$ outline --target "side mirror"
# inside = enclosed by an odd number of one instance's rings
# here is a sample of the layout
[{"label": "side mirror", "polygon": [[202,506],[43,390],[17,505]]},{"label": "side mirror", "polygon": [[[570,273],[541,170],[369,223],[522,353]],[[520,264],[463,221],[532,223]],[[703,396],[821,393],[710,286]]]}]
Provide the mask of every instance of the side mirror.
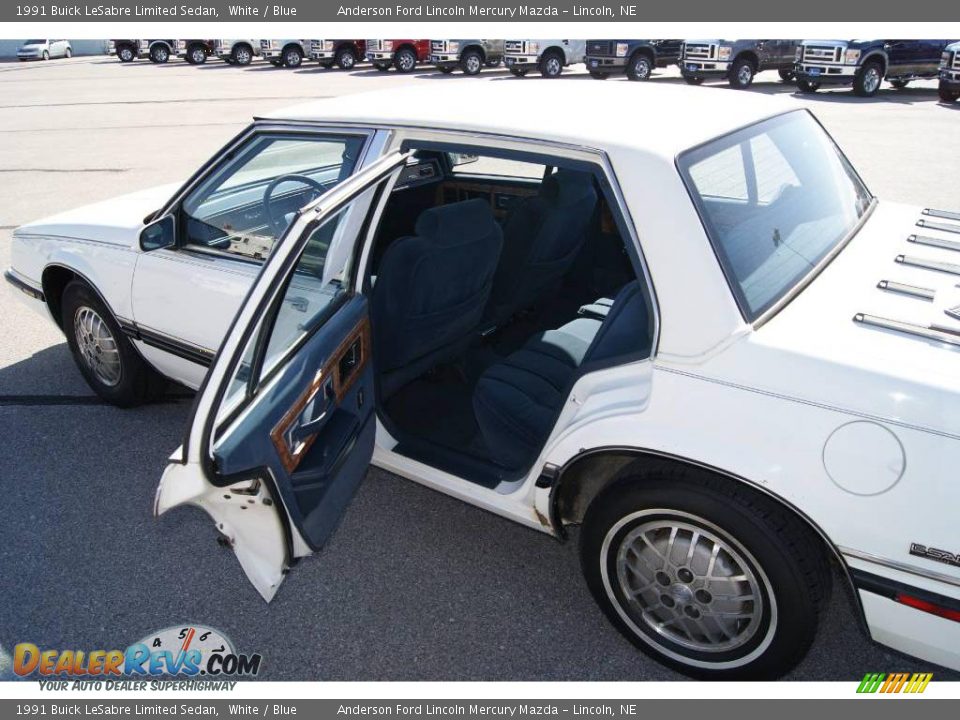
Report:
[{"label": "side mirror", "polygon": [[169,248],[175,246],[175,221],[173,216],[167,215],[147,225],[140,233],[140,247],[142,251],[147,252],[164,248]]}]

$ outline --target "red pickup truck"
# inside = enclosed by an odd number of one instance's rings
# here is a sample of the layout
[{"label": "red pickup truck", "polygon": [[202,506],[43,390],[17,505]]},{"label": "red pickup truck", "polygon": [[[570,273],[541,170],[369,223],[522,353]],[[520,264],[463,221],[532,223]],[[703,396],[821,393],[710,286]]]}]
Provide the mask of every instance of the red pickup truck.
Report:
[{"label": "red pickup truck", "polygon": [[430,39],[367,39],[366,44],[366,57],[379,71],[387,71],[392,65],[401,73],[413,72],[418,63],[428,63],[430,52]]}]

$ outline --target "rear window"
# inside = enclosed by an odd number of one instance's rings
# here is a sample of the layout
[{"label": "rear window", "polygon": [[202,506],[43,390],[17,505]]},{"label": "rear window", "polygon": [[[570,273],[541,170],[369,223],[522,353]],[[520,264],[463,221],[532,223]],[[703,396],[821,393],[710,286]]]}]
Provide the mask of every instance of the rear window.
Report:
[{"label": "rear window", "polygon": [[832,140],[807,111],[798,111],[770,119],[682,154],[678,164],[736,299],[748,321],[753,321],[785,296],[853,232],[873,198]]}]

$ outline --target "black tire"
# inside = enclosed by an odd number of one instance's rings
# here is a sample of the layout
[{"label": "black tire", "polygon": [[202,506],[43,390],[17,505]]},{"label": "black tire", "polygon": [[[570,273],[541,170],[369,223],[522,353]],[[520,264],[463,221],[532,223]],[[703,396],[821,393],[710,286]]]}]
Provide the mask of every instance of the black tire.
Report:
[{"label": "black tire", "polygon": [[117,48],[116,51],[118,59],[122,63],[130,63],[137,59],[137,51],[131,47],[125,45]]},{"label": "black tire", "polygon": [[460,66],[461,70],[465,75],[472,76],[478,75],[482,70],[484,65],[482,56],[477,50],[468,50],[461,55]]},{"label": "black tire", "polygon": [[405,47],[397,51],[394,57],[394,65],[397,71],[404,74],[413,72],[416,68],[417,62],[417,56],[413,49]]},{"label": "black tire", "polygon": [[901,90],[905,88],[909,85],[910,81],[908,80],[891,80],[890,83],[895,89]]},{"label": "black tire", "polygon": [[696,86],[703,84],[704,79],[701,77],[684,75],[683,77],[685,82],[689,85]]},{"label": "black tire", "polygon": [[797,87],[802,94],[813,94],[817,92],[821,86],[821,83],[816,81],[811,81],[803,79],[798,79],[796,82]]},{"label": "black tire", "polygon": [[524,77],[529,73],[529,68],[510,67],[509,71],[513,76],[518,77]]},{"label": "black tire", "polygon": [[202,45],[196,44],[188,48],[186,54],[186,58],[189,63],[195,65],[200,65],[205,63],[207,59],[207,55],[206,51]]},{"label": "black tire", "polygon": [[355,66],[357,62],[357,57],[351,47],[342,47],[337,51],[334,63],[340,68],[344,70],[352,70]]},{"label": "black tire", "polygon": [[549,51],[541,59],[539,65],[539,70],[542,77],[548,79],[553,79],[559,77],[563,73],[564,59],[562,54],[556,51]]},{"label": "black tire", "polygon": [[784,83],[790,83],[794,81],[796,77],[795,73],[792,69],[780,68],[778,71],[779,76]]},{"label": "black tire", "polygon": [[634,81],[644,81],[649,80],[653,69],[653,63],[649,57],[644,53],[638,53],[631,58],[626,67],[626,75],[629,80]]},{"label": "black tire", "polygon": [[149,57],[152,62],[156,64],[164,64],[169,61],[170,53],[168,48],[165,45],[159,44],[150,48]]},{"label": "black tire", "polygon": [[938,93],[940,101],[944,103],[953,103],[960,99],[960,90],[953,90],[947,87],[945,84],[941,83],[938,88]]},{"label": "black tire", "polygon": [[245,44],[238,44],[233,47],[231,51],[230,60],[231,63],[239,66],[246,66],[251,64],[253,59],[253,51],[251,47]]},{"label": "black tire", "polygon": [[[67,285],[61,298],[62,324],[70,350],[83,377],[94,392],[106,401],[120,407],[130,407],[144,403],[156,397],[163,391],[165,382],[140,356],[100,298],[86,283],[75,279]],[[85,331],[77,329],[77,320],[82,311],[88,318],[91,311],[102,321],[114,343],[119,361],[119,376],[115,383],[105,382],[81,351],[81,334]],[[103,349],[109,352],[109,343],[105,341]],[[106,353],[101,355],[98,349],[96,357],[104,357]]]},{"label": "black tire", "polygon": [[749,88],[753,81],[756,73],[756,68],[751,60],[744,58],[738,58],[733,64],[729,72],[728,78],[728,82],[731,88],[738,89],[745,89]]},{"label": "black tire", "polygon": [[[807,525],[777,503],[736,482],[702,471],[665,464],[641,468],[602,494],[589,506],[580,535],[581,567],[592,594],[613,624],[644,653],[683,673],[705,679],[773,679],[784,675],[804,657],[816,633],[820,609],[829,595],[831,576],[822,546]],[[702,582],[705,575],[717,576],[719,569],[737,580]],[[653,629],[658,619],[673,630]],[[710,557],[717,546],[721,563]],[[700,619],[713,614],[712,621],[699,625]],[[740,613],[741,617],[728,620],[730,612]],[[617,554],[634,558],[630,565]]]},{"label": "black tire", "polygon": [[453,73],[455,67],[449,66],[438,66],[437,69],[443,74],[448,75]]},{"label": "black tire", "polygon": [[303,54],[300,48],[294,46],[290,46],[284,49],[282,57],[283,57],[282,63],[285,67],[293,69],[300,67],[303,61]]},{"label": "black tire", "polygon": [[376,70],[382,72],[388,72],[391,66],[389,64],[377,63],[374,66]]},{"label": "black tire", "polygon": [[63,56],[67,59],[70,59],[72,56],[72,48],[68,47],[65,51],[65,55]]},{"label": "black tire", "polygon": [[44,50],[42,54],[42,61],[46,61],[50,59],[50,55],[48,50]]},{"label": "black tire", "polygon": [[880,62],[876,60],[870,60],[861,67],[856,73],[854,77],[853,88],[855,94],[860,97],[873,97],[878,91],[882,82],[883,74],[883,68]]}]

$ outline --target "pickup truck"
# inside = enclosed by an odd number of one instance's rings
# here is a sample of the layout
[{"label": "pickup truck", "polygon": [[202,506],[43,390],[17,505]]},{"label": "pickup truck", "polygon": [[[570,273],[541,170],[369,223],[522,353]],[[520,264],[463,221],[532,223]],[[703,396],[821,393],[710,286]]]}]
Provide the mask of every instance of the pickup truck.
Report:
[{"label": "pickup truck", "polygon": [[939,98],[945,103],[952,103],[960,99],[960,42],[947,46],[942,55],[939,76]]},{"label": "pickup truck", "polygon": [[478,75],[484,67],[497,67],[503,61],[505,40],[477,39],[433,39],[431,43],[431,51],[430,60],[441,73],[448,74],[459,68],[467,75]]},{"label": "pickup truck", "polygon": [[307,55],[305,48],[309,46],[309,41],[298,39],[261,39],[260,44],[260,50],[262,57],[277,67],[284,66],[290,68],[295,68],[300,66]]},{"label": "pickup truck", "polygon": [[896,89],[904,89],[912,80],[938,77],[942,54],[951,40],[805,40],[796,51],[796,75],[799,91],[812,94],[825,85],[851,85],[856,96],[871,97],[877,93],[884,78]]},{"label": "pickup truck", "polygon": [[177,52],[177,56],[185,59],[188,63],[197,65],[205,63],[208,57],[214,53],[217,40],[213,39],[187,39],[180,42]]},{"label": "pickup truck", "polygon": [[428,63],[430,58],[430,39],[367,39],[366,44],[366,57],[378,71],[387,71],[393,66],[399,73],[410,73],[417,67],[418,63]]},{"label": "pickup truck", "polygon": [[801,40],[771,39],[719,40],[688,40],[684,42],[680,63],[681,72],[687,84],[698,85],[709,78],[725,78],[733,89],[746,89],[751,85],[757,73],[768,70],[777,70],[782,80],[787,83],[793,80],[796,49]]},{"label": "pickup truck", "polygon": [[362,39],[343,39],[339,40],[319,39],[309,40],[309,57],[319,62],[322,67],[329,68],[336,66],[345,70],[352,69],[356,64],[364,59],[366,52],[366,41]]},{"label": "pickup truck", "polygon": [[585,62],[586,40],[554,39],[516,39],[505,41],[505,64],[514,76],[523,77],[532,69],[538,69],[544,78],[555,78],[561,75],[565,67]]},{"label": "pickup truck", "polygon": [[678,39],[673,40],[630,39],[626,40],[586,40],[586,66],[591,76],[596,79],[606,79],[613,73],[625,73],[629,80],[642,81],[649,79],[654,68],[662,68],[676,64],[679,60],[683,41]]},{"label": "pickup truck", "polygon": [[260,45],[258,40],[252,39],[219,39],[215,41],[214,54],[219,58],[229,64],[233,64],[241,66],[245,66],[250,64],[255,56],[259,56],[260,52]]}]

